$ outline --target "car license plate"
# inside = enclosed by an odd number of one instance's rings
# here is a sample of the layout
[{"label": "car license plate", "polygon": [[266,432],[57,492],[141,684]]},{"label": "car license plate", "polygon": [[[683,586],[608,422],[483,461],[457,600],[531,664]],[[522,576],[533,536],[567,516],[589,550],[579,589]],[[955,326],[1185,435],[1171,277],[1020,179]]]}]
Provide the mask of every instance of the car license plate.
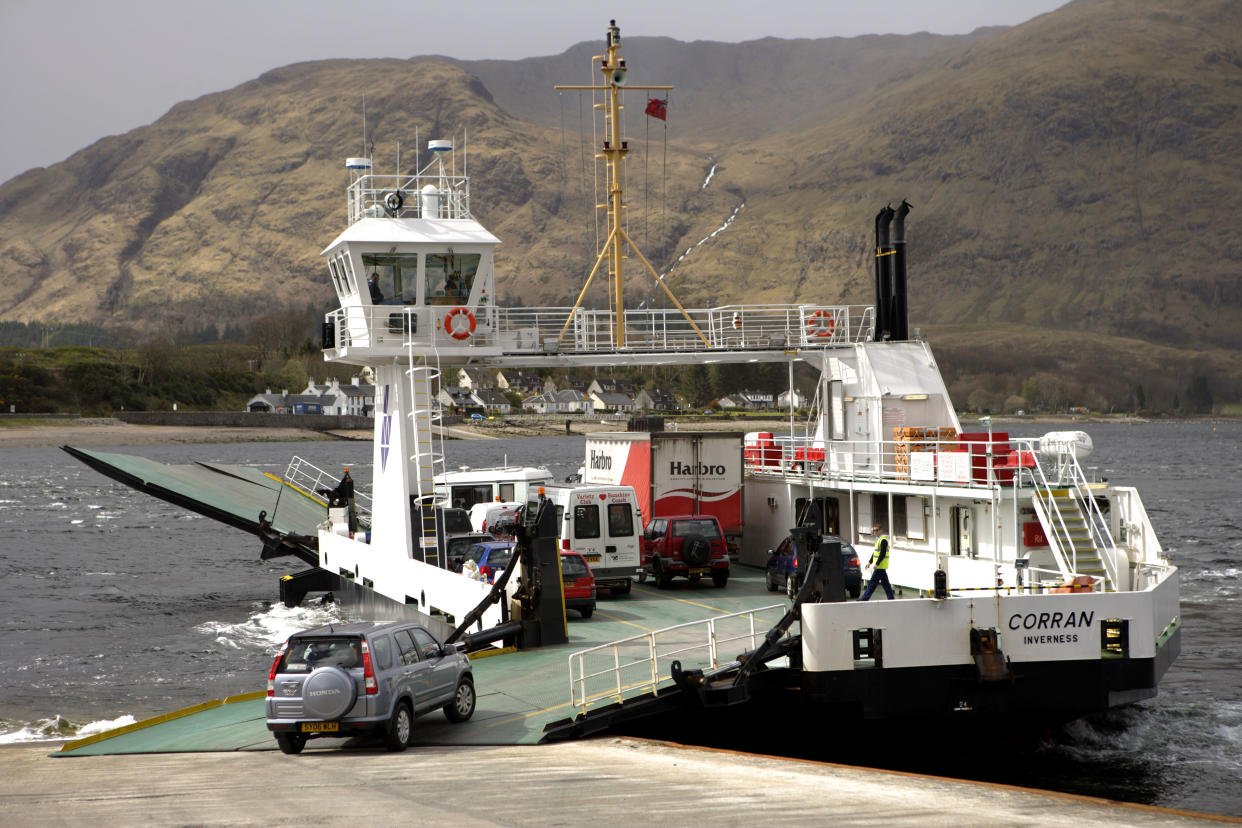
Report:
[{"label": "car license plate", "polygon": [[693,575],[696,574],[700,575],[704,574],[708,574],[710,572],[710,568],[704,567],[700,567],[698,568],[690,568],[689,573]]},{"label": "car license plate", "polygon": [[597,554],[593,555],[584,555],[585,560],[589,562],[594,563],[600,562],[601,556]]},{"label": "car license plate", "polygon": [[305,722],[301,724],[301,732],[335,732],[339,730],[339,722]]}]

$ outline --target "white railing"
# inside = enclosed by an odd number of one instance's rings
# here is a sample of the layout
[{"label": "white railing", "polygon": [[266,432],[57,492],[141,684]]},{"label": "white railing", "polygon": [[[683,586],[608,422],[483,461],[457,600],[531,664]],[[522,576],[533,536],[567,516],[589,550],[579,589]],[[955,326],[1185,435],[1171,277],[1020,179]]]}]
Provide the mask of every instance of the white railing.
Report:
[{"label": "white railing", "polygon": [[333,338],[323,344],[328,348],[392,346],[403,349],[409,339],[415,347],[440,345],[497,347],[508,354],[592,353],[624,350],[628,352],[708,352],[712,350],[776,349],[826,347],[869,340],[873,333],[873,310],[870,306],[763,305],[749,306],[735,305],[706,309],[688,309],[685,316],[676,309],[634,309],[624,311],[626,344],[622,350],[615,345],[614,315],[611,311],[564,307],[506,308],[490,305],[468,306],[476,324],[468,340],[447,340],[443,330],[443,318],[453,307],[389,304],[340,308],[325,315]]},{"label": "white railing", "polygon": [[809,478],[926,485],[949,484],[985,488],[995,485],[1031,485],[1030,470],[1038,440],[1007,438],[988,442],[948,440],[880,441],[826,441],[809,436],[782,436],[758,443],[747,443],[744,453],[746,473],[760,476],[797,474]]},{"label": "white railing", "polygon": [[1166,560],[1163,548],[1158,539],[1137,489],[1130,487],[1116,487],[1113,503],[1116,513],[1119,530],[1118,540],[1133,553],[1129,556],[1134,562],[1144,564],[1157,564]]},{"label": "white railing", "polygon": [[[347,191],[347,219],[350,224],[364,218],[410,218],[471,219],[469,203],[469,183],[466,177],[432,172],[427,174],[405,175],[364,175],[352,182]],[[435,195],[424,195],[422,189],[429,184],[436,187]]]},{"label": "white railing", "polygon": [[[339,483],[339,479],[298,456],[294,456],[287,467],[282,482],[319,501],[327,503],[321,494],[321,490],[334,490]],[[370,523],[372,497],[355,487],[355,510],[358,517]]]},{"label": "white railing", "polygon": [[678,660],[684,669],[711,669],[759,646],[768,632],[787,611],[785,605],[774,605],[683,624],[624,639],[574,653],[569,658],[571,705],[582,715],[593,706],[612,703],[646,694],[655,694],[661,685],[671,684],[671,663]]}]

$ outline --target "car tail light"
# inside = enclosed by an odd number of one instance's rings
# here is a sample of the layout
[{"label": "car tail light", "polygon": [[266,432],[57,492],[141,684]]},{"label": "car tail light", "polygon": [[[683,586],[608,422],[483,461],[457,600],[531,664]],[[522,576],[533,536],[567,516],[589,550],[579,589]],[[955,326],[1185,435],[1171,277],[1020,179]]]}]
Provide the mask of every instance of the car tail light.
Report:
[{"label": "car tail light", "polygon": [[563,551],[571,551],[570,539],[564,538],[563,537],[561,547]]},{"label": "car tail light", "polygon": [[857,555],[853,555],[849,560],[848,566],[852,567],[856,567],[860,566],[860,561]]},{"label": "car tail light", "polygon": [[373,667],[369,646],[366,640],[362,640],[361,645],[362,659],[364,671],[364,677],[365,691],[367,695],[373,695],[378,693],[378,687]]},{"label": "car tail light", "polygon": [[281,647],[275,657],[272,665],[270,669],[267,684],[267,691],[266,695],[270,697],[274,695],[274,681],[277,674],[279,666],[289,643],[285,642]]},{"label": "car tail light", "polygon": [[794,569],[798,569],[798,558],[796,554],[795,554],[792,559],[792,565]]}]

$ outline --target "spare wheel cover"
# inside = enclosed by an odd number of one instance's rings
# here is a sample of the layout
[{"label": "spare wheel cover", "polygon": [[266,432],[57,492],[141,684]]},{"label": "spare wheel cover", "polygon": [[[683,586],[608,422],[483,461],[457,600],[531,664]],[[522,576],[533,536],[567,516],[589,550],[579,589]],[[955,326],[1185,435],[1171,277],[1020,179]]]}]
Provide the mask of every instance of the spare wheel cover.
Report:
[{"label": "spare wheel cover", "polygon": [[303,704],[306,717],[337,720],[351,709],[356,698],[356,689],[353,677],[340,667],[320,667],[312,672],[303,684]]},{"label": "spare wheel cover", "polygon": [[711,544],[705,537],[698,535],[691,535],[684,538],[682,546],[682,556],[685,563],[692,567],[703,567],[710,561]]}]

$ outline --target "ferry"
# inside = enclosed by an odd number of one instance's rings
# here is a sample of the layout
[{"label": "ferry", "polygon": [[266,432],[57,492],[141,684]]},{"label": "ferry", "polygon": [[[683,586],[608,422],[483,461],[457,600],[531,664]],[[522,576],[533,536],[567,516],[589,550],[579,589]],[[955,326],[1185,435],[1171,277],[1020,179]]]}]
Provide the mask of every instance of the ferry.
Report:
[{"label": "ferry", "polygon": [[[823,304],[683,306],[625,230],[622,180],[628,146],[620,122],[622,92],[669,90],[630,83],[614,20],[592,85],[557,87],[592,94],[605,126],[596,156],[606,168],[606,239],[573,307],[508,307],[497,296],[493,254],[500,241],[472,216],[467,149],[452,140],[432,140],[410,174],[378,174],[370,157],[350,157],[344,231],[321,251],[339,305],[322,322],[324,359],[374,370],[376,389],[372,490],[364,507],[330,508],[314,496],[340,485],[309,465],[273,482],[244,469],[171,471],[137,459],[73,449],[74,456],[119,479],[263,537],[265,557],[292,553],[311,567],[281,583],[286,601],[324,590],[371,613],[400,612],[475,645],[567,646],[564,607],[531,607],[538,585],[559,582],[557,540],[538,525],[540,470],[466,474],[448,471],[434,400],[441,378],[463,368],[597,369],[611,366],[802,362],[820,373],[811,415],[781,433],[747,434],[744,448],[743,529],[737,563],[761,572],[774,548],[793,533],[820,579],[809,578],[788,605],[767,595],[721,618],[703,617],[573,652],[564,678],[574,714],[548,727],[549,738],[588,733],[672,707],[739,706],[774,694],[864,720],[1005,716],[1043,720],[1072,718],[1151,697],[1180,647],[1178,570],[1164,553],[1136,488],[1094,478],[1083,465],[1091,440],[1077,431],[1018,440],[984,422],[977,431],[963,431],[928,343],[910,335],[907,319],[905,221],[911,206],[883,207],[875,221],[876,305]],[[494,496],[528,502],[530,523],[518,575],[491,585],[451,572],[443,553],[445,495],[486,480],[498,483]],[[851,601],[832,586],[829,536],[847,539],[867,554],[877,523],[890,548],[889,577],[902,599]],[[629,260],[665,295],[665,308],[626,305],[624,269]],[[581,303],[594,279],[606,280],[612,308],[591,310]],[[260,489],[289,499],[280,508],[251,515]],[[219,492],[224,477],[254,487],[246,494]],[[707,644],[685,645],[683,633],[696,624]]]}]

